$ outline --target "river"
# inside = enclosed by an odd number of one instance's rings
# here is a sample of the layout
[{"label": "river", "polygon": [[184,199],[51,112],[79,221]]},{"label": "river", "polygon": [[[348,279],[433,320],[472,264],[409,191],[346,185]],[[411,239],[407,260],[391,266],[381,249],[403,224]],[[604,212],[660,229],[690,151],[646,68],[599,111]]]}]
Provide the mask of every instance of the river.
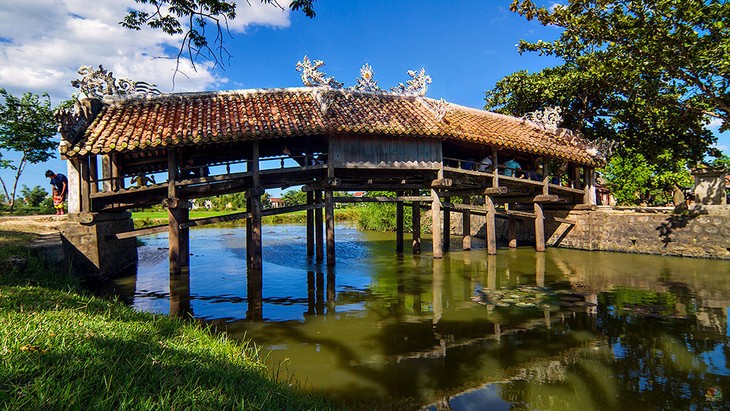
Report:
[{"label": "river", "polygon": [[272,372],[307,389],[325,391],[359,408],[454,410],[624,410],[725,409],[730,406],[730,345],[728,322],[730,303],[730,262],[722,261],[555,249],[537,254],[532,247],[500,248],[497,255],[487,257],[483,241],[475,240],[473,251],[461,252],[459,238],[442,260],[434,260],[424,239],[424,254],[396,256],[394,233],[363,232],[343,224],[336,227],[336,267],[330,270],[307,259],[303,225],[267,225],[263,227],[263,321],[248,321],[244,228],[209,228],[191,230],[190,274],[169,281],[166,235],[144,236],[136,276],[114,280],[117,290],[136,310],[187,315],[209,322],[233,337],[252,339],[261,349]]}]

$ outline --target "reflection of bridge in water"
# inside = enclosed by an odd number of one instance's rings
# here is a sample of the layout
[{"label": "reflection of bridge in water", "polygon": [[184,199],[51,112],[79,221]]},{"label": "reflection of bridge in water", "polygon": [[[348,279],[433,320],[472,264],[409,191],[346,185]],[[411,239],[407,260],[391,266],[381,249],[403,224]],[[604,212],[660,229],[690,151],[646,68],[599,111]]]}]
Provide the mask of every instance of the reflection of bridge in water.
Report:
[{"label": "reflection of bridge in water", "polygon": [[[431,205],[432,256],[439,259],[449,247],[451,212],[461,213],[464,222],[463,249],[471,249],[470,214],[486,214],[487,253],[496,254],[495,217],[510,219],[509,239],[516,239],[515,219],[534,220],[537,251],[545,250],[544,209],[592,207],[595,202],[593,167],[602,163],[584,140],[564,130],[551,131],[524,120],[410,95],[333,90],[324,87],[179,94],[105,102],[87,101],[85,115],[78,116],[76,126],[65,129],[60,151],[69,164],[70,210],[84,229],[66,229],[66,239],[80,252],[76,262],[84,262],[103,276],[109,276],[137,258],[132,253],[135,236],[168,231],[170,273],[178,273],[189,265],[189,228],[238,219],[246,219],[247,263],[252,290],[259,289],[261,265],[261,222],[262,216],[307,210],[307,255],[329,265],[335,264],[334,204],[355,201],[394,202],[397,206],[397,253],[404,252],[404,206],[413,207],[412,252],[421,252],[421,205]],[[189,216],[189,201],[198,198],[245,191],[248,205],[245,212],[191,220]],[[169,225],[132,230],[124,210],[161,204],[168,210]],[[307,193],[307,204],[263,210],[261,200],[266,189],[302,186]],[[395,191],[395,196],[356,198],[335,196],[337,191]],[[156,183],[146,184],[149,175],[157,176]]]}]

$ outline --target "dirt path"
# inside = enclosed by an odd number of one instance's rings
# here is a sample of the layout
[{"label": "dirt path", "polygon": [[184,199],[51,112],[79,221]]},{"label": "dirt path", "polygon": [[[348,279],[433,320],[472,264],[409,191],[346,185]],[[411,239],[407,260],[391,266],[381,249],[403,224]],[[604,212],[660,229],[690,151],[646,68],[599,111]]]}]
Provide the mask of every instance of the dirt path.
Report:
[{"label": "dirt path", "polygon": [[68,216],[44,215],[36,215],[32,216],[6,216],[0,217],[0,231],[13,231],[40,234],[49,234],[58,233],[60,226],[66,222]]}]

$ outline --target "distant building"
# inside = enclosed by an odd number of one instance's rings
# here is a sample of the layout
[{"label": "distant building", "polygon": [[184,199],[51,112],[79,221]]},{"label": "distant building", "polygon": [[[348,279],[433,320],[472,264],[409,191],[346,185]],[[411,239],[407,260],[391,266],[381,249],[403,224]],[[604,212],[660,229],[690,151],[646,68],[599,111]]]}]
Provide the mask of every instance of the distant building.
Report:
[{"label": "distant building", "polygon": [[284,201],[280,198],[270,198],[271,209],[272,208],[276,208],[283,207],[284,205]]}]

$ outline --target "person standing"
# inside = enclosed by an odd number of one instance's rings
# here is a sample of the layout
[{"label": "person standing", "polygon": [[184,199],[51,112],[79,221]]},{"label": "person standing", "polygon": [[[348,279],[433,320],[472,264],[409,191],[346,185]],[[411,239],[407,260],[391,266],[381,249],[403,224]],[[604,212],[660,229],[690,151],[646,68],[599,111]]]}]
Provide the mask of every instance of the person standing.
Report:
[{"label": "person standing", "polygon": [[56,203],[57,199],[60,199],[60,207],[56,206],[57,210],[57,214],[61,215],[65,214],[63,207],[63,203],[66,199],[68,191],[68,180],[66,176],[62,174],[57,174],[50,170],[45,171],[45,176],[50,179],[50,183],[53,187],[54,193],[54,203]]}]

